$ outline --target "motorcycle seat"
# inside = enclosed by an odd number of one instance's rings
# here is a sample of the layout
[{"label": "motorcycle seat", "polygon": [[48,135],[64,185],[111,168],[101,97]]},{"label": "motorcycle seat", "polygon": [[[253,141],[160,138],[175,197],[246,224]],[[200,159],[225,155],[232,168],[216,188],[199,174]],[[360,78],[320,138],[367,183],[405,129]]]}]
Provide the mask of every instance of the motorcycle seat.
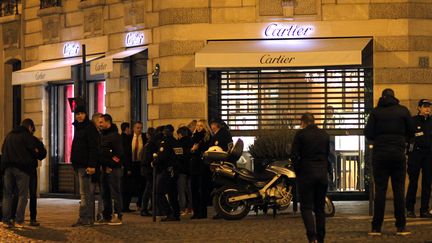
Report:
[{"label": "motorcycle seat", "polygon": [[229,156],[230,155],[226,152],[222,151],[207,151],[204,153],[204,157],[207,161],[211,162],[218,161],[222,161],[226,160]]},{"label": "motorcycle seat", "polygon": [[271,179],[275,176],[275,174],[271,172],[265,171],[259,173],[253,172],[243,168],[242,168],[238,170],[239,175],[246,179],[256,181],[267,181]]}]

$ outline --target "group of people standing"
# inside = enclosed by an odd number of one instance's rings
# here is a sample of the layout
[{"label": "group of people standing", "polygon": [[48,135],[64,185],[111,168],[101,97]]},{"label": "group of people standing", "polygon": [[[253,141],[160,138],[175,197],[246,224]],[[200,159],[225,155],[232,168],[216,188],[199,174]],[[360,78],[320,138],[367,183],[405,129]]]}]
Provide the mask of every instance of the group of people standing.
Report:
[{"label": "group of people standing", "polygon": [[[72,144],[71,161],[79,181],[81,199],[80,203],[79,218],[73,226],[89,226],[96,224],[121,225],[123,213],[133,211],[130,207],[132,197],[137,196],[137,208],[142,216],[151,216],[150,205],[152,199],[155,203],[155,211],[157,215],[166,216],[161,221],[171,221],[180,220],[180,214],[192,214],[191,219],[207,218],[207,206],[212,186],[209,168],[202,159],[202,154],[211,146],[219,146],[227,151],[232,139],[228,129],[221,120],[214,120],[209,124],[204,120],[194,121],[188,126],[180,126],[176,131],[172,125],[160,126],[156,128],[148,128],[144,134],[142,122],[134,122],[131,129],[130,123],[122,123],[120,134],[110,115],[106,114],[94,114],[91,122],[87,116],[84,107],[75,107],[75,134]],[[95,189],[100,188],[99,206],[95,213]],[[153,182],[156,188],[154,197],[152,197]],[[156,174],[154,182],[153,170]]]}]

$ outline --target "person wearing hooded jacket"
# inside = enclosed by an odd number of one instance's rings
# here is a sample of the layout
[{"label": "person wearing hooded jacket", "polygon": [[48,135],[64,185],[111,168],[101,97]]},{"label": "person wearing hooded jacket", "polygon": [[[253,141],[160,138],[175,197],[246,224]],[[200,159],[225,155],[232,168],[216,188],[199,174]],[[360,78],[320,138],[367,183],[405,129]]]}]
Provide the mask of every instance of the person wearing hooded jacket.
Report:
[{"label": "person wearing hooded jacket", "polygon": [[89,119],[85,108],[85,104],[78,104],[74,110],[75,116],[75,120],[73,124],[75,128],[74,136],[71,149],[71,161],[75,175],[78,179],[80,194],[80,198],[79,217],[76,223],[73,224],[72,227],[87,226],[92,226],[94,223],[95,197],[94,193],[96,185],[94,178],[98,164],[99,146],[99,133],[97,127]]},{"label": "person wearing hooded jacket", "polygon": [[[33,138],[32,132],[35,127],[33,121],[30,119],[24,119],[20,126],[12,130],[5,138],[2,148],[2,159],[0,168],[4,175],[3,196],[3,222],[5,226],[10,228],[13,227],[22,228],[24,221],[25,211],[27,203],[30,176],[34,167],[34,159],[38,157],[39,152],[38,145]],[[18,195],[18,203],[15,218],[15,224],[12,223],[12,201],[14,192],[16,191]]]},{"label": "person wearing hooded jacket", "polygon": [[[96,222],[97,224],[120,225],[122,224],[122,212],[123,206],[121,188],[121,180],[123,173],[122,168],[124,160],[124,152],[120,134],[118,132],[118,128],[113,122],[112,118],[108,113],[101,116],[102,121],[101,125],[102,129],[100,151],[100,158],[102,167],[101,174],[101,192],[103,200],[103,218]],[[114,213],[113,215],[112,200],[114,201]]]},{"label": "person wearing hooded jacket", "polygon": [[382,92],[382,96],[379,100],[377,107],[373,109],[368,118],[364,131],[365,136],[368,140],[373,142],[372,159],[373,173],[375,184],[374,213],[372,224],[372,229],[369,235],[381,235],[381,229],[384,217],[386,195],[389,177],[391,178],[394,200],[394,213],[396,220],[395,225],[397,229],[397,235],[406,235],[411,233],[406,228],[406,222],[404,196],[406,169],[406,154],[407,142],[411,140],[414,136],[414,127],[409,110],[405,107],[399,104],[399,100],[394,95],[394,91],[390,89],[386,89]]}]

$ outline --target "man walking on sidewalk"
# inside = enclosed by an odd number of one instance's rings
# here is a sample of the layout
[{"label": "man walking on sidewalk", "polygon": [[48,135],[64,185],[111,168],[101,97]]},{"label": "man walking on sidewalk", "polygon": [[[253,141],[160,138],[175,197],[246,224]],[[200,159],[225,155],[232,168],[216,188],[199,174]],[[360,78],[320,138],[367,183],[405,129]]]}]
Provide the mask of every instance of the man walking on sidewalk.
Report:
[{"label": "man walking on sidewalk", "polygon": [[399,104],[399,100],[395,98],[393,89],[385,89],[382,93],[382,97],[379,99],[378,106],[371,111],[364,132],[367,139],[373,142],[372,161],[375,186],[374,211],[372,225],[372,229],[369,235],[381,235],[381,230],[384,218],[386,195],[389,178],[391,178],[394,200],[394,215],[396,219],[397,235],[406,235],[411,233],[406,228],[406,222],[404,202],[404,195],[406,168],[406,153],[407,143],[414,135],[414,129],[411,117],[407,108]]},{"label": "man walking on sidewalk", "polygon": [[420,214],[420,218],[432,218],[432,215],[429,211],[429,204],[431,193],[432,154],[432,120],[430,116],[431,108],[431,101],[423,99],[418,102],[418,114],[412,118],[415,126],[415,137],[413,142],[410,147],[410,152],[408,156],[408,169],[409,183],[406,198],[407,217],[412,218],[416,218],[415,210],[416,196],[417,192],[419,175],[421,170],[422,176],[421,203]]},{"label": "man walking on sidewalk", "polygon": [[297,186],[300,198],[301,212],[307,235],[309,242],[324,242],[325,234],[325,216],[324,212],[325,202],[325,198],[328,184],[327,173],[329,164],[328,161],[330,138],[326,131],[317,127],[314,121],[314,115],[307,113],[301,117],[301,129],[295,135],[292,146],[292,157],[297,177]]}]

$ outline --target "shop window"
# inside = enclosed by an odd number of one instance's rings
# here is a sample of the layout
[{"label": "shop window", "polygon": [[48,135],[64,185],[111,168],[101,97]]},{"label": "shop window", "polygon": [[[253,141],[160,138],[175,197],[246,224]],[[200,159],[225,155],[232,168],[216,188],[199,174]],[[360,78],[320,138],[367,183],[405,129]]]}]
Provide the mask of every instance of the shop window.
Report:
[{"label": "shop window", "polygon": [[146,76],[136,76],[138,77],[134,77],[131,81],[131,117],[132,121],[141,121],[145,124],[146,124],[147,118],[147,80]]},{"label": "shop window", "polygon": [[[365,115],[372,105],[366,96],[371,96],[371,88],[365,86],[365,79],[369,78],[367,70],[359,68],[348,68],[346,69],[306,69],[286,70],[282,69],[274,70],[240,70],[219,71],[218,75],[210,74],[209,81],[213,75],[218,77],[218,87],[209,84],[209,100],[209,104],[216,104],[218,109],[209,109],[209,117],[220,117],[225,120],[233,131],[255,131],[259,129],[298,128],[301,115],[307,112],[314,114],[317,124],[321,127],[331,130],[355,129],[360,130],[364,128]],[[217,90],[216,95],[214,88]]]},{"label": "shop window", "polygon": [[106,113],[105,99],[106,91],[106,85],[104,81],[100,82],[95,82],[89,83],[89,114],[99,113],[103,113],[102,114]]}]

